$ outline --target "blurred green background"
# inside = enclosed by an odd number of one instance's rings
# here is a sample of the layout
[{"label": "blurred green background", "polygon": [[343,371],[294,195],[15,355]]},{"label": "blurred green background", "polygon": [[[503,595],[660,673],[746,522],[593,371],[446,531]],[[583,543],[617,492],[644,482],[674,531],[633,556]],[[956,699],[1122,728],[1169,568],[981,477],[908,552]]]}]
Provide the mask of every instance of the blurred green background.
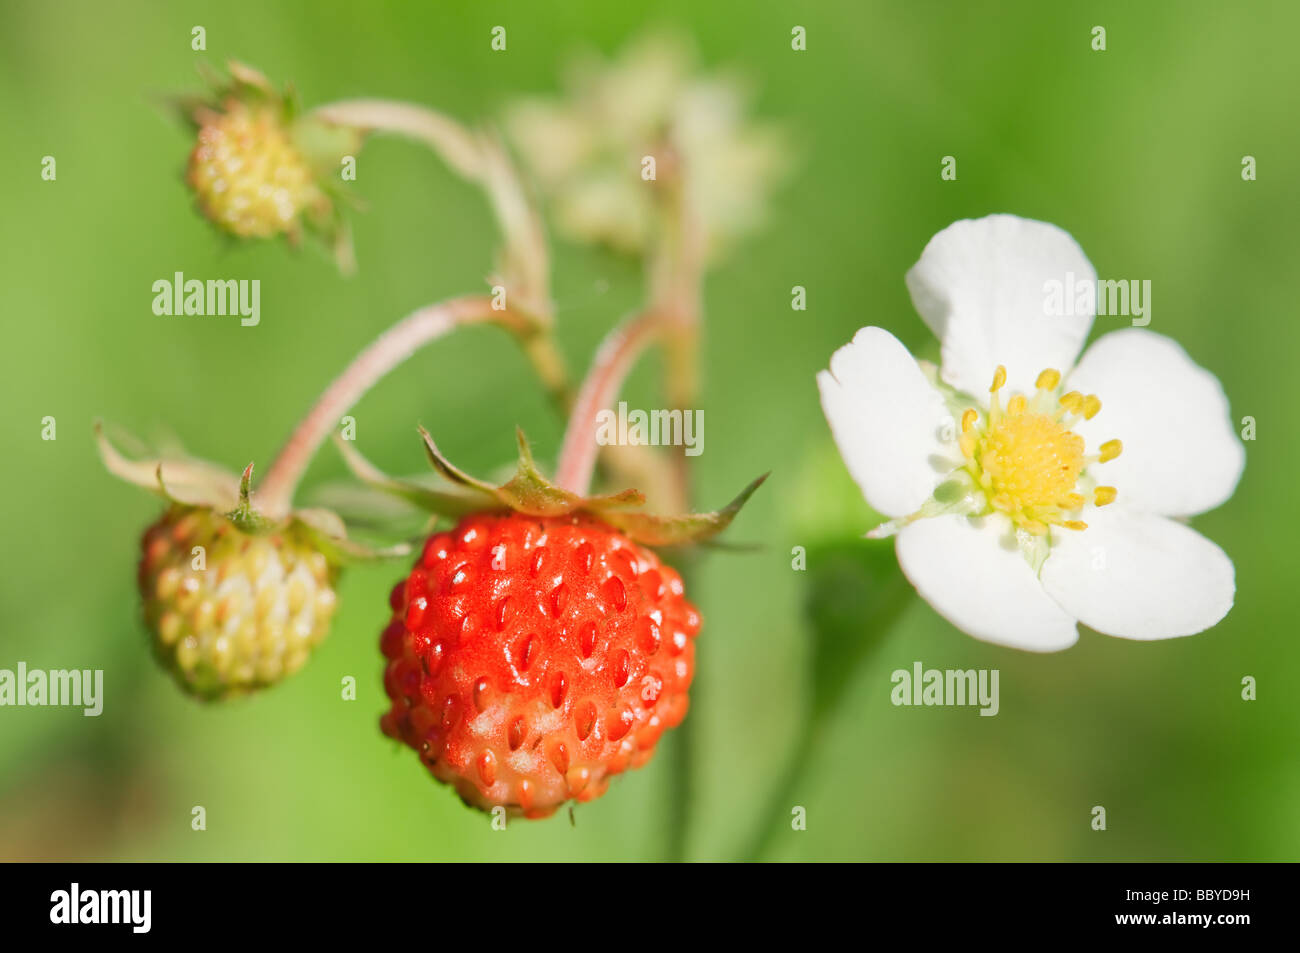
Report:
[{"label": "blurred green background", "polygon": [[[7,2],[0,11],[0,175],[6,543],[0,558],[0,667],[105,669],[105,713],[88,719],[75,709],[0,708],[0,859],[662,859],[680,851],[689,859],[1297,859],[1300,855],[1300,648],[1295,629],[1295,399],[1286,365],[1300,350],[1292,279],[1300,252],[1300,70],[1293,52],[1300,14],[1293,3],[1001,4],[674,2],[654,5],[607,3],[130,3]],[[755,78],[759,113],[788,123],[797,170],[777,196],[772,223],[708,278],[705,366],[706,452],[694,462],[700,504],[717,506],[761,469],[774,474],[730,532],[761,552],[704,556],[691,592],[705,616],[691,716],[645,769],[617,778],[608,795],[575,813],[495,832],[376,727],[384,702],[377,639],[400,564],[350,570],[334,630],[303,673],[253,699],[206,708],[184,698],[148,657],[133,586],[139,536],[158,503],[107,476],[92,449],[91,420],[100,416],[145,434],[169,428],[195,453],[233,467],[268,459],[307,404],[362,344],[418,304],[482,288],[496,239],[482,198],[417,146],[386,139],[366,147],[356,185],[370,211],[352,216],[361,274],[342,280],[323,256],[273,243],[233,246],[198,217],[180,177],[190,144],[153,97],[198,87],[195,65],[240,58],[299,88],[307,105],[366,94],[422,101],[466,119],[495,116],[518,93],[551,93],[572,50],[614,51],[647,27],[669,25],[694,38],[706,65],[737,65]],[[813,376],[860,325],[882,323],[918,351],[931,346],[902,280],[930,236],[955,219],[997,211],[1049,220],[1073,232],[1102,275],[1153,280],[1155,330],[1174,336],[1225,383],[1235,417],[1255,415],[1259,427],[1236,498],[1196,523],[1236,560],[1238,603],[1223,625],[1194,638],[1145,645],[1084,632],[1076,648],[1044,658],[973,641],[897,587],[888,548],[858,540],[870,517],[832,450]],[[358,446],[391,472],[419,471],[418,421],[471,473],[508,461],[516,422],[552,460],[562,432],[515,349],[494,330],[461,334],[415,357],[358,406]],[[599,251],[558,244],[555,274],[562,346],[578,370],[601,335],[641,298],[637,268]],[[1001,711],[891,707],[889,673],[919,660],[931,667],[1001,669]],[[151,283],[178,270],[195,277],[260,277],[262,322],[153,316]],[[307,490],[343,476],[341,460],[327,448],[309,472]],[[632,406],[658,406],[652,364],[631,381]],[[688,767],[684,827],[675,822],[675,772]],[[488,50],[494,24],[508,26],[508,53]],[[941,156],[958,157],[958,181],[939,181]],[[790,805],[807,807],[807,831],[789,830]],[[808,28],[807,52],[789,50],[794,23]],[[808,287],[808,311],[790,311],[794,284]],[[810,548],[808,571],[791,571],[794,545]],[[358,700],[339,700],[342,676],[357,676]],[[1258,678],[1258,701],[1240,700],[1242,676]],[[207,53],[189,49],[194,24],[207,28]],[[1258,157],[1259,181],[1241,181],[1245,154]],[[41,181],[40,159],[56,156],[58,181]],[[207,831],[190,830],[191,806],[207,808]],[[1090,829],[1092,806],[1107,807],[1108,831]],[[57,417],[58,440],[40,440],[42,416]],[[1108,51],[1089,47],[1095,24],[1107,27]]]}]

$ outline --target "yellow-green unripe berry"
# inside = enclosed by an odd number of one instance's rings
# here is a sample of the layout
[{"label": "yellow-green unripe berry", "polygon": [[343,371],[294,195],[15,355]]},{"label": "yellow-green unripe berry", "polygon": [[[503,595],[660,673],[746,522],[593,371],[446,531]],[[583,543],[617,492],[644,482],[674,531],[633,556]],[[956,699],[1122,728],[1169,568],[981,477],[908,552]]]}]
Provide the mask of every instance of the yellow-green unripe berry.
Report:
[{"label": "yellow-green unripe berry", "polygon": [[312,167],[293,142],[280,117],[279,110],[271,106],[252,106],[231,98],[223,112],[207,114],[201,124],[196,145],[189,159],[187,178],[203,214],[222,229],[240,238],[268,238],[283,234],[297,237],[303,213],[319,210],[329,202],[316,181]]},{"label": "yellow-green unripe berry", "polygon": [[272,685],[301,668],[327,633],[336,604],[335,583],[338,569],[291,525],[282,530],[258,535],[248,534],[211,509],[174,504],[143,536],[139,580],[145,615],[157,657],[187,693],[212,700]]}]

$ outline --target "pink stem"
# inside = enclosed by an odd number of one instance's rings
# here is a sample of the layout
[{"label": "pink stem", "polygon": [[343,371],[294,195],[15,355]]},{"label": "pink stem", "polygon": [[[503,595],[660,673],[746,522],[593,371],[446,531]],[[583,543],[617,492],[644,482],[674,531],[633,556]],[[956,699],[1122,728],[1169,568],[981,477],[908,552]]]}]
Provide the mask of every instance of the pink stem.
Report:
[{"label": "pink stem", "polygon": [[540,216],[527,195],[512,163],[495,135],[473,131],[446,115],[419,105],[379,99],[353,99],[318,106],[312,113],[325,121],[367,131],[389,133],[420,142],[432,150],[459,175],[481,186],[491,205],[505,244],[503,265],[515,300],[548,322],[552,311],[549,287],[549,254]]},{"label": "pink stem", "polygon": [[598,413],[610,404],[619,392],[628,374],[641,354],[665,328],[664,313],[650,309],[626,321],[607,335],[600,347],[575,402],[565,433],[557,468],[556,484],[584,497],[588,493],[599,449],[595,436]]},{"label": "pink stem", "polygon": [[493,311],[491,298],[477,295],[447,300],[415,311],[384,332],[354,359],[344,372],[333,381],[294,431],[270,467],[257,493],[259,510],[270,518],[282,518],[289,512],[294,491],[316,451],[338,423],[341,416],[361,398],[374,384],[420,348],[462,325],[494,321],[511,327],[526,321],[508,311]]}]

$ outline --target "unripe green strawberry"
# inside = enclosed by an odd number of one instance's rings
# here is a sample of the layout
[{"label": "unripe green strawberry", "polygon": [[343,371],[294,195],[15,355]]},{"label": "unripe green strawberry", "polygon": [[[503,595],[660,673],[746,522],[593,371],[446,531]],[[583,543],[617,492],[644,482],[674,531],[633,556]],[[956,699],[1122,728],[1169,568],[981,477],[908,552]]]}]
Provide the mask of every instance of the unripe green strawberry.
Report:
[{"label": "unripe green strawberry", "polygon": [[338,570],[305,536],[296,522],[266,534],[245,533],[226,517],[207,508],[174,504],[144,533],[138,579],[147,623],[157,657],[187,692],[205,698],[220,698],[273,684],[301,668],[327,633],[336,602],[334,584]]},{"label": "unripe green strawberry", "polygon": [[204,112],[200,125],[197,143],[190,156],[187,177],[203,214],[218,226],[239,238],[267,238],[282,234],[298,235],[303,214],[319,214],[329,203],[316,181],[312,166],[294,144],[282,120],[282,110],[271,104],[248,104],[230,97],[220,112]]}]

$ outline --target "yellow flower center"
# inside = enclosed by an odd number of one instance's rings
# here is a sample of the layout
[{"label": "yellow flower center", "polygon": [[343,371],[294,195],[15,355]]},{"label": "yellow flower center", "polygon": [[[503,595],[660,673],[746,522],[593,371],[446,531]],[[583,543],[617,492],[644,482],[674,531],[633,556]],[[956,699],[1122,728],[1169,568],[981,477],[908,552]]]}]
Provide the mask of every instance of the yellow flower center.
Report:
[{"label": "yellow flower center", "polygon": [[[1017,527],[1039,536],[1045,534],[1051,524],[1080,531],[1088,526],[1076,517],[1088,501],[1081,489],[1092,483],[1084,477],[1089,463],[1103,463],[1118,456],[1123,448],[1117,439],[1105,442],[1097,455],[1085,455],[1085,440],[1071,429],[1082,419],[1091,419],[1102,409],[1099,398],[1074,391],[1058,395],[1061,376],[1056,370],[1044,370],[1038,377],[1033,399],[1017,393],[1003,406],[998,395],[1007,379],[1005,368],[999,365],[990,388],[990,407],[984,415],[972,407],[962,414],[959,444],[969,473],[984,492],[991,508],[1007,515]],[[1101,506],[1114,501],[1117,492],[1114,487],[1093,485],[1091,491],[1094,505]]]}]

